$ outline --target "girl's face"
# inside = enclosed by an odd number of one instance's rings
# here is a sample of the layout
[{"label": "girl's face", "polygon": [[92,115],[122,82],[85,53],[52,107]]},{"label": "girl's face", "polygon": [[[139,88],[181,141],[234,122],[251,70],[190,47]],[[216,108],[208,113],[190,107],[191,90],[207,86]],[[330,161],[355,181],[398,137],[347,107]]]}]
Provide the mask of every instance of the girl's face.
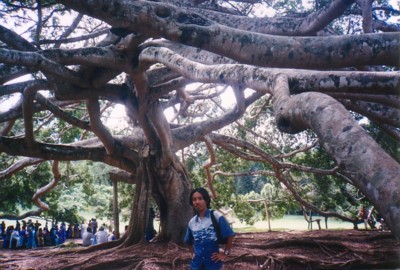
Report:
[{"label": "girl's face", "polygon": [[194,192],[192,198],[192,202],[193,206],[198,213],[203,213],[205,212],[207,208],[207,204],[203,197],[201,193],[197,192]]}]

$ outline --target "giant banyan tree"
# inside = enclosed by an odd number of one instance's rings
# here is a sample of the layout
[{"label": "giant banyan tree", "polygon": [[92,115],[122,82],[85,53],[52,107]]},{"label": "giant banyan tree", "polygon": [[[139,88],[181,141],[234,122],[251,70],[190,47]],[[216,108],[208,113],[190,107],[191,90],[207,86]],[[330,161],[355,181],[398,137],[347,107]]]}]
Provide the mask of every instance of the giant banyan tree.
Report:
[{"label": "giant banyan tree", "polygon": [[[18,93],[18,100],[0,113],[0,154],[14,158],[13,164],[0,173],[1,182],[20,170],[42,162],[52,162],[54,180],[38,191],[33,198],[37,206],[36,215],[50,208],[40,199],[57,184],[59,162],[79,160],[102,162],[115,168],[115,179],[137,185],[128,234],[118,243],[128,247],[143,240],[150,199],[154,200],[160,211],[160,240],[181,243],[187,222],[193,213],[186,198],[193,184],[180,154],[194,143],[200,143],[208,150],[209,162],[203,166],[207,176],[206,183],[216,197],[213,187],[217,149],[243,159],[266,163],[270,167],[269,175],[284,184],[302,205],[312,208],[312,204],[301,198],[292,180],[292,171],[330,175],[349,182],[361,192],[384,218],[396,237],[400,237],[400,173],[399,157],[386,151],[359,123],[360,116],[398,143],[400,138],[399,106],[400,72],[400,28],[386,19],[400,13],[385,1],[347,0],[317,1],[297,12],[287,8],[295,2],[283,1],[281,6],[262,0],[211,1],[177,0],[154,1],[112,0],[100,1],[62,0],[58,1],[2,1],[4,15],[0,30],[0,96],[5,99]],[[289,162],[274,148],[265,149],[250,141],[221,132],[223,128],[238,123],[256,104],[270,107],[274,114],[276,127],[283,133],[295,134],[308,130],[316,134],[317,142],[301,151],[310,151],[318,145],[325,150],[335,164],[328,170]],[[42,140],[36,135],[41,128],[55,119],[80,130],[81,135],[67,142]],[[103,108],[119,104],[125,108],[131,133],[123,135],[113,133],[102,120]],[[217,98],[223,99],[227,91],[235,96],[230,107],[226,110],[214,103]],[[258,130],[270,131],[266,123],[259,122],[252,139],[262,138]],[[44,111],[51,121],[37,121],[34,116]],[[341,216],[336,213],[313,209],[324,216]],[[166,117],[166,109],[173,112],[173,117]],[[358,18],[359,24],[355,25],[351,18]],[[83,111],[78,118],[74,112]]]}]

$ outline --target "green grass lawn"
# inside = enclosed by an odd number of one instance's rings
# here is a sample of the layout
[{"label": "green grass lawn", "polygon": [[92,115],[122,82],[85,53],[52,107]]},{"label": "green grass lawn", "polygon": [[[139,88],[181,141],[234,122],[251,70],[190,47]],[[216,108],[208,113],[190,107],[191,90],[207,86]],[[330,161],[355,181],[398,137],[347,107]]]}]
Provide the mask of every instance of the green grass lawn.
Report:
[{"label": "green grass lawn", "polygon": [[[281,219],[271,220],[271,230],[274,231],[304,230],[308,230],[308,224],[302,215],[286,215]],[[242,223],[238,220],[234,220],[233,227],[236,232],[255,232],[268,231],[268,225],[267,221],[257,221],[254,225],[250,225]],[[345,222],[332,218],[328,218],[328,229],[353,229],[353,224],[349,222]],[[322,216],[320,224],[322,229],[325,229],[325,220]],[[316,222],[313,222],[313,229],[318,229]],[[319,218],[320,217],[316,217],[312,219]]]}]

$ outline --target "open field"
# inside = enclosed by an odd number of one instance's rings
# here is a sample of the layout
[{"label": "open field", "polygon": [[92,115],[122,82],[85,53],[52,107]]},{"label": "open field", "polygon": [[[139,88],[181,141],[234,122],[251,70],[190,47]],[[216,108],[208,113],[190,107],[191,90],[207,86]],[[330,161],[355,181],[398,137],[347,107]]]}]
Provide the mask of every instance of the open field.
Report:
[{"label": "open field", "polygon": [[[281,219],[271,220],[271,231],[280,231],[303,230],[308,230],[308,224],[302,215],[286,215]],[[242,232],[255,232],[268,231],[268,225],[267,221],[257,221],[254,225],[250,225],[242,223],[238,220],[234,220],[233,227],[235,231]],[[328,218],[328,229],[353,229],[353,224],[348,222],[344,222],[333,218]],[[320,224],[322,229],[325,229],[325,220],[322,216]],[[313,230],[318,229],[317,223],[313,222]],[[358,228],[363,229],[363,225],[361,223]],[[315,218],[320,218],[319,216]]]}]

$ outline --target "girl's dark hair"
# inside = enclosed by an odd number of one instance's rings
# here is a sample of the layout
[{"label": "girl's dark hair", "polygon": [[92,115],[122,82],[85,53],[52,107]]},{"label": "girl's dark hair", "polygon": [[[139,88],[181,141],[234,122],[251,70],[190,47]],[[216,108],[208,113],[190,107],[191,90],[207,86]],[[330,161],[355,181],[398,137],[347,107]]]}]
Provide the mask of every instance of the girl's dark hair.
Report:
[{"label": "girl's dark hair", "polygon": [[193,199],[193,194],[196,192],[200,193],[205,201],[206,201],[207,208],[210,208],[211,199],[207,190],[201,187],[200,188],[196,188],[191,191],[190,196],[190,200],[189,202],[191,206],[193,206],[192,197]]}]

